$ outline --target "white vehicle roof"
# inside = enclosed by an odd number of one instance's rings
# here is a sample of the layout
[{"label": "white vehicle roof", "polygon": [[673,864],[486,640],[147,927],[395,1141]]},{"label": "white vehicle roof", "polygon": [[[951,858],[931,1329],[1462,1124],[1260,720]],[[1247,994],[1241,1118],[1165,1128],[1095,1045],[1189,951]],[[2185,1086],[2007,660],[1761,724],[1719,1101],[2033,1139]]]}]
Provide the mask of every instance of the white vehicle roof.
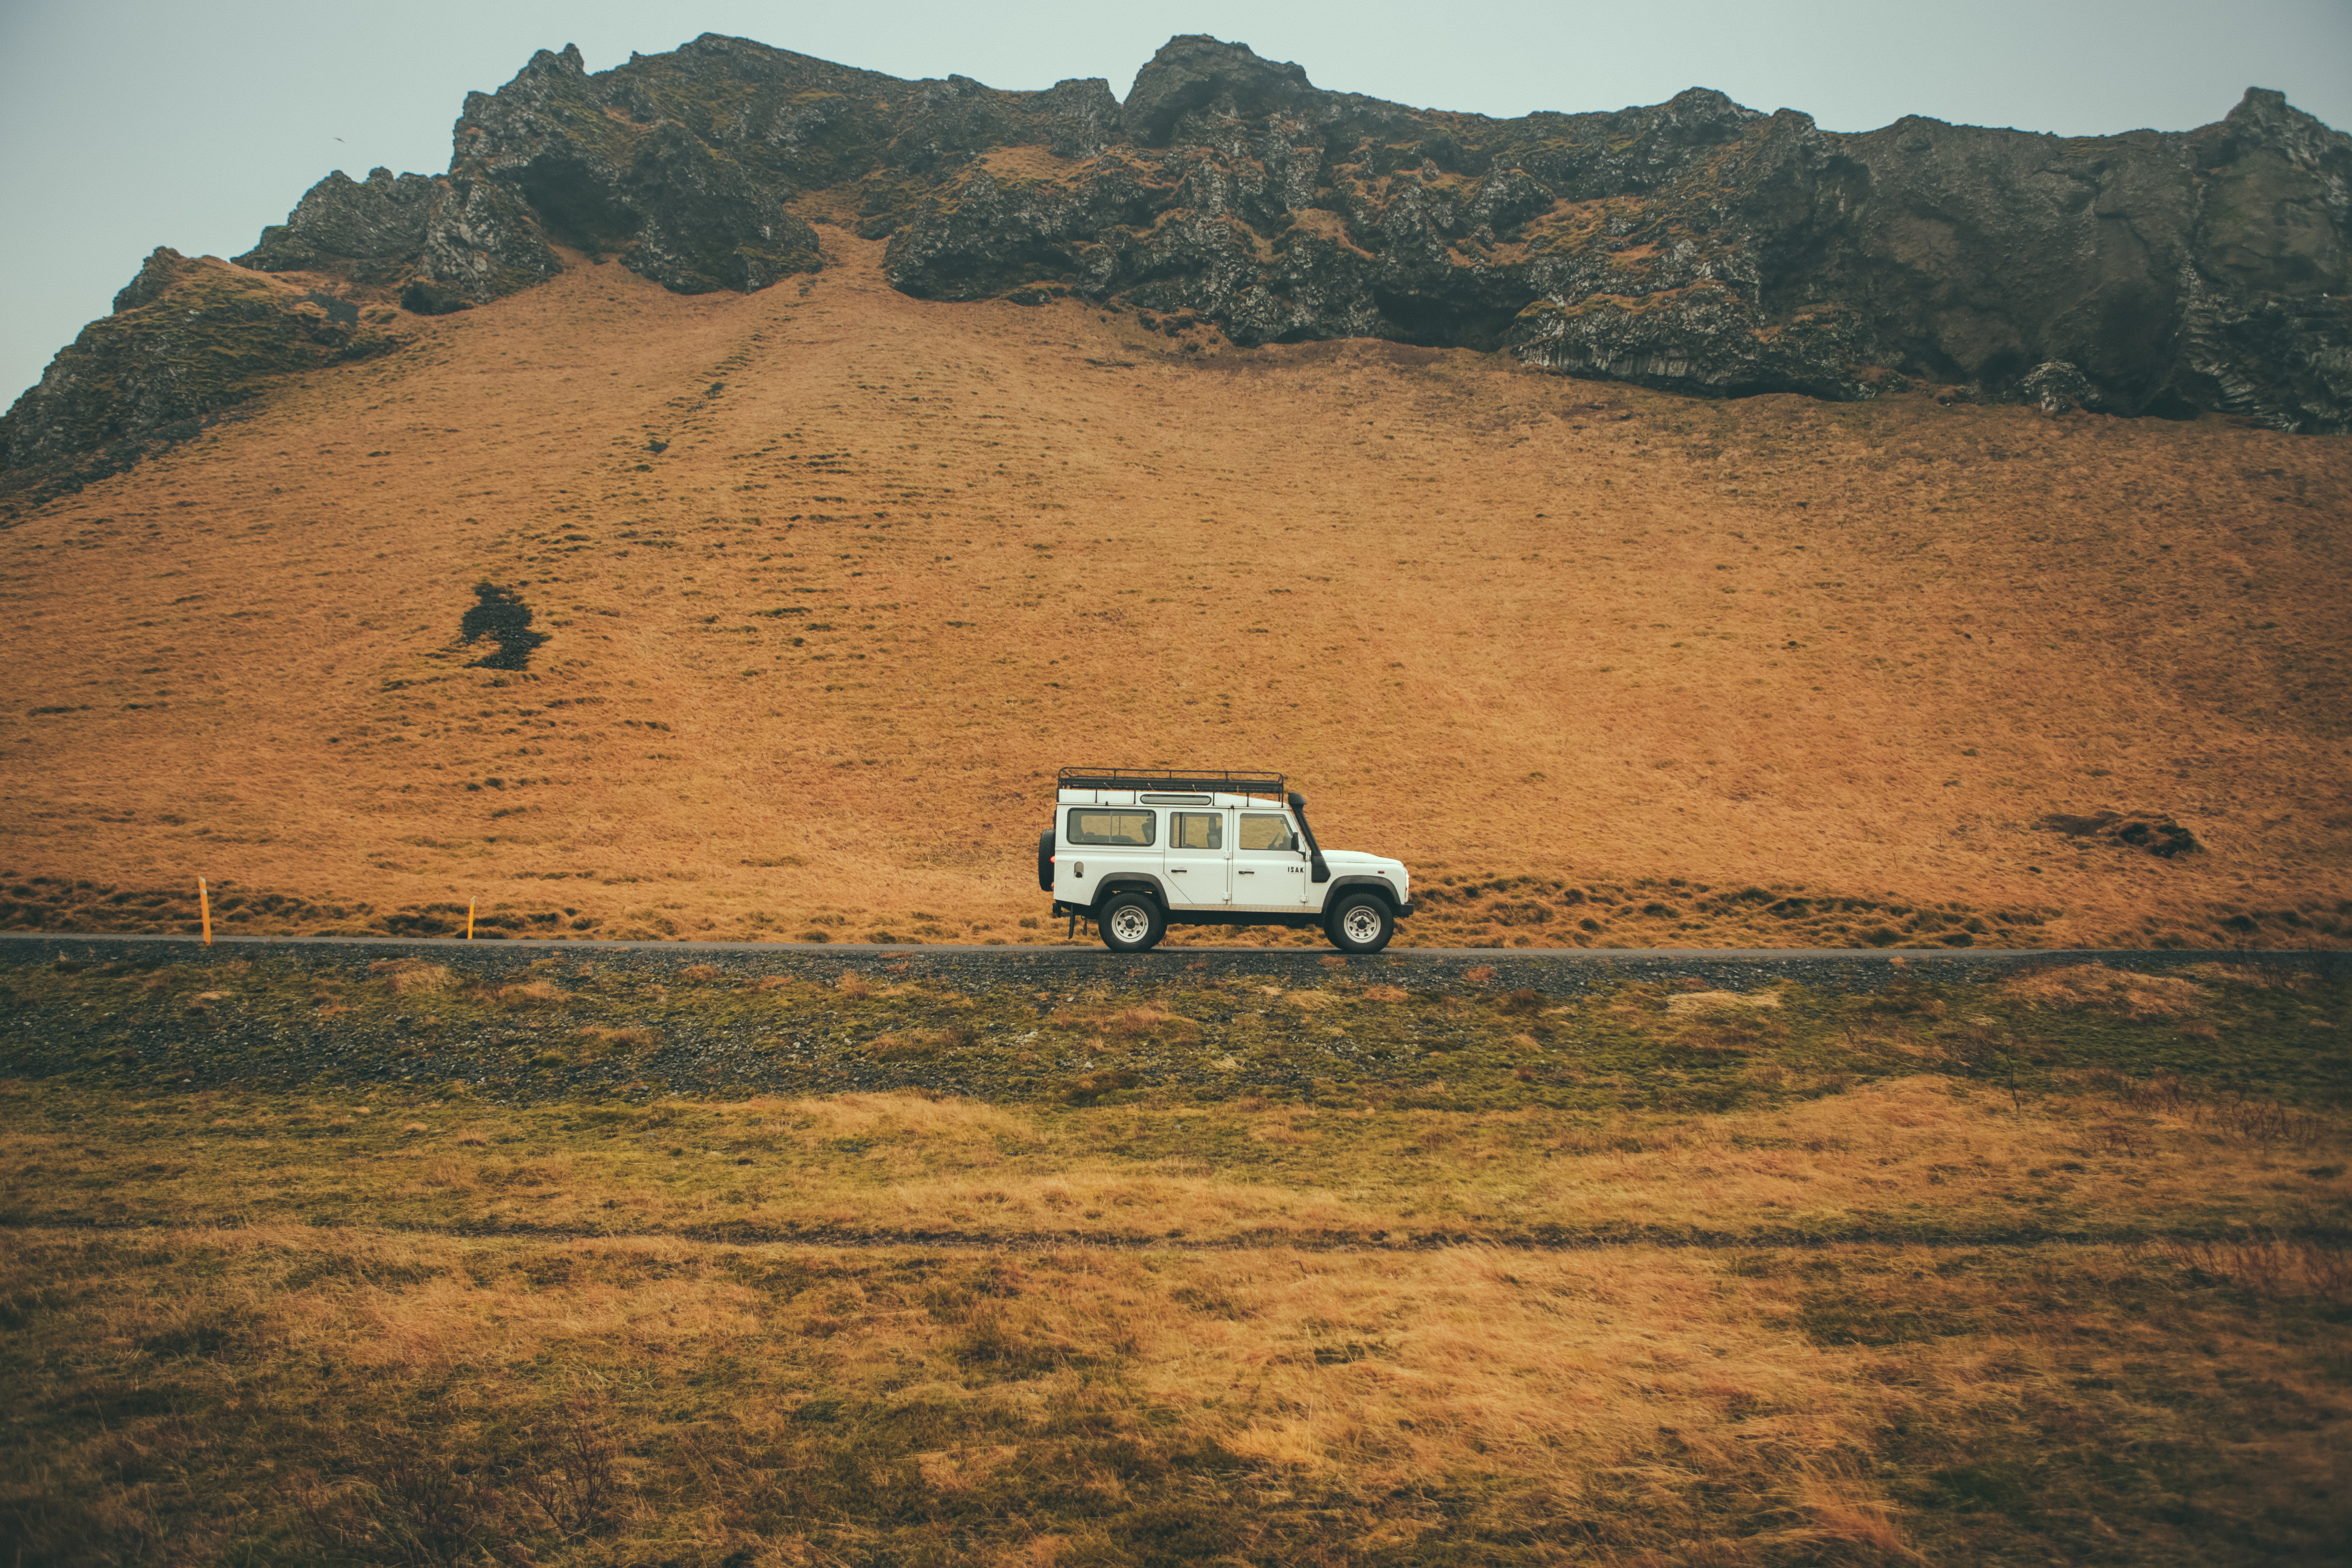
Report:
[{"label": "white vehicle roof", "polygon": [[1141,769],[1066,766],[1057,774],[1058,801],[1063,805],[1146,805],[1255,808],[1270,811],[1282,810],[1286,797],[1286,782],[1282,774],[1263,769]]},{"label": "white vehicle roof", "polygon": [[1058,804],[1113,806],[1161,806],[1211,809],[1233,807],[1268,812],[1282,812],[1285,808],[1281,801],[1268,796],[1210,791],[1065,788],[1058,790]]}]

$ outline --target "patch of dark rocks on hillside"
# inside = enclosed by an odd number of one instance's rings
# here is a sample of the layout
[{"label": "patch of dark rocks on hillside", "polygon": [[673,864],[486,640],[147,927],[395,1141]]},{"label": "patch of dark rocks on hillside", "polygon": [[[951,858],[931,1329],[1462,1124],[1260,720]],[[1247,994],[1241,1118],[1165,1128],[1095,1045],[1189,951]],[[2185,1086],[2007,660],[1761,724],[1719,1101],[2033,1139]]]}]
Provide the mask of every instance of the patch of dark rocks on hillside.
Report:
[{"label": "patch of dark rocks on hillside", "polygon": [[2048,814],[2036,822],[2037,828],[2076,839],[2102,841],[2168,860],[2205,850],[2190,829],[2164,813],[2126,813],[2109,809],[2083,815]]},{"label": "patch of dark rocks on hillside", "polygon": [[457,640],[468,647],[486,638],[493,645],[491,650],[471,661],[468,667],[511,671],[524,670],[532,653],[549,639],[551,635],[530,629],[535,614],[522,601],[520,590],[483,581],[475,585],[476,603],[461,615]]}]

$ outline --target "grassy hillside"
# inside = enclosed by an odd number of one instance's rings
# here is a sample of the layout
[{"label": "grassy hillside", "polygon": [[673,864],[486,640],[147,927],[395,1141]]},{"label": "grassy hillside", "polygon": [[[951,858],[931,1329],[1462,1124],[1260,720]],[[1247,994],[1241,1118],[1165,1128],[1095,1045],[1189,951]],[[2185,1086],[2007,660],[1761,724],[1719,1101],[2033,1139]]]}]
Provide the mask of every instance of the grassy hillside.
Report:
[{"label": "grassy hillside", "polygon": [[[1278,766],[1313,800],[1324,842],[1402,855],[1431,894],[1407,941],[1560,944],[2340,944],[2352,910],[2352,697],[2339,585],[2352,482],[2343,439],[1940,404],[1927,388],[1849,406],[1779,396],[1714,404],[1548,376],[1475,354],[1361,342],[1236,350],[1079,305],[923,304],[886,286],[876,247],[824,227],[835,268],[753,296],[675,297],[610,264],[456,317],[404,321],[403,352],[295,379],[238,422],[21,519],[0,538],[13,681],[0,725],[3,915],[17,927],[173,929],[193,918],[193,878],[213,878],[228,930],[446,931],[477,899],[494,932],[1042,941],[1029,858],[1056,766],[1073,762]],[[512,599],[532,617],[500,669],[480,613]]]}]

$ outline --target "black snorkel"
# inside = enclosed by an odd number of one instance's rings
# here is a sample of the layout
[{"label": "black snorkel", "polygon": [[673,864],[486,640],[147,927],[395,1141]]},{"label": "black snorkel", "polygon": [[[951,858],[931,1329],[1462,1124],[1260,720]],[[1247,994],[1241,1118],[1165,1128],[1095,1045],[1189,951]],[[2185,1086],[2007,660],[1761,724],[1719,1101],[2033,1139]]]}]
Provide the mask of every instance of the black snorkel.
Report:
[{"label": "black snorkel", "polygon": [[1306,815],[1306,803],[1302,795],[1292,793],[1287,795],[1287,803],[1295,813],[1307,843],[1309,855],[1311,882],[1317,884],[1328,883],[1330,873]]}]

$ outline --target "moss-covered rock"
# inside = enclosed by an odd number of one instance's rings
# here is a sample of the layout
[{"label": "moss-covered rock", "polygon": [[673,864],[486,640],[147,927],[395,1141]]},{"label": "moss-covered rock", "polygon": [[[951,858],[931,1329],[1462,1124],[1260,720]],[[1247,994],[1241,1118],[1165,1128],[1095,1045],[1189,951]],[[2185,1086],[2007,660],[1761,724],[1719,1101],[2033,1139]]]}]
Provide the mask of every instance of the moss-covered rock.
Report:
[{"label": "moss-covered rock", "polygon": [[207,418],[248,399],[284,374],[383,353],[396,341],[349,299],[205,258],[193,260],[160,247],[116,299],[116,312],[86,327],[0,422],[0,449],[11,478],[53,491],[120,468],[151,448],[194,435]]}]

